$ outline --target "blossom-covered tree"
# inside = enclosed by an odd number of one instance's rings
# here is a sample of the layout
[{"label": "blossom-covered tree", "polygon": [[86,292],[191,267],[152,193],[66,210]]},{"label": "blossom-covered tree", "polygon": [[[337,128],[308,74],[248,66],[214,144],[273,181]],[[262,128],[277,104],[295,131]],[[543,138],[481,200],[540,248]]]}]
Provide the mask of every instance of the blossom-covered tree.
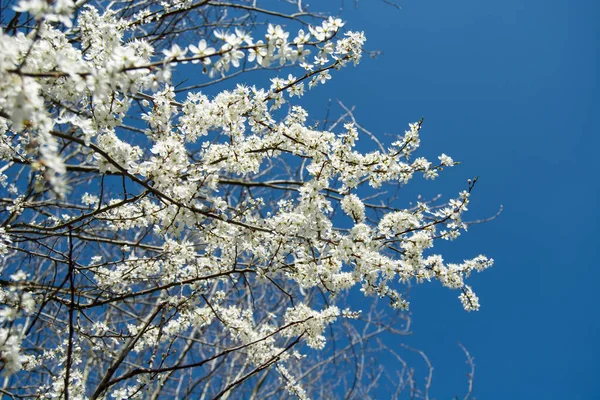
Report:
[{"label": "blossom-covered tree", "polygon": [[[368,398],[386,373],[397,394],[405,390],[426,397],[429,383],[420,391],[398,353],[398,376],[369,363],[365,355],[386,345],[371,340],[382,332],[402,335],[408,331],[406,283],[437,281],[456,291],[466,311],[478,310],[480,302],[464,278],[493,264],[482,255],[457,264],[449,263],[431,250],[436,240],[453,240],[467,227],[462,218],[476,180],[447,202],[418,202],[406,209],[394,198],[373,198],[382,188],[407,184],[417,174],[432,179],[455,163],[447,154],[432,162],[416,155],[423,120],[413,123],[387,148],[360,127],[349,112],[322,129],[313,124],[300,101],[315,86],[325,84],[340,68],[360,63],[366,36],[361,32],[344,31],[342,20],[307,12],[301,0],[261,6],[260,1],[191,0],[87,2],[83,0],[21,0],[4,7],[0,43],[0,223],[0,360],[4,378],[0,392],[12,398],[40,397],[73,399],[244,398]],[[348,301],[348,295],[372,298],[372,305],[359,310]],[[360,151],[358,137],[371,142],[373,151]]]}]

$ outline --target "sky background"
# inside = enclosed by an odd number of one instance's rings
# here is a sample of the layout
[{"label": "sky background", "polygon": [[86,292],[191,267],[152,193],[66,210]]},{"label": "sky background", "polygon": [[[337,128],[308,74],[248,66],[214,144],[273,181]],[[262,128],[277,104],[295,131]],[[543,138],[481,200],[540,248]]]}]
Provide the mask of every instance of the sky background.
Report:
[{"label": "sky background", "polygon": [[479,399],[600,399],[600,327],[598,291],[600,272],[597,256],[600,231],[598,150],[600,146],[599,97],[600,3],[590,0],[532,0],[478,1],[402,0],[398,11],[378,1],[362,1],[356,10],[348,0],[342,13],[348,29],[365,31],[369,50],[382,50],[383,56],[335,73],[331,82],[302,99],[318,108],[327,97],[353,107],[359,123],[379,136],[404,132],[408,124],[424,116],[421,153],[431,159],[444,152],[463,164],[444,172],[436,182],[417,180],[406,193],[408,202],[415,190],[426,195],[441,193],[452,196],[465,188],[468,177],[480,176],[467,216],[474,219],[493,215],[502,204],[505,211],[494,221],[473,227],[457,241],[442,248],[446,262],[458,262],[482,253],[496,259],[495,267],[469,279],[483,305],[478,313],[465,313],[454,293],[437,285],[421,285],[413,288],[410,295],[414,335],[405,342],[426,352],[435,368],[431,395],[441,400],[466,393],[466,363],[457,341],[467,346],[476,363],[474,395]]}]

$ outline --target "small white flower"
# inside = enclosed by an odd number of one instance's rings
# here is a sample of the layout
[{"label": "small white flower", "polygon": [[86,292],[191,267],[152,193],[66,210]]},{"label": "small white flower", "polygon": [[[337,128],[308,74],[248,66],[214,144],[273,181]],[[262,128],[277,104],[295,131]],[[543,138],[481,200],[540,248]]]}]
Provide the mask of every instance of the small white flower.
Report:
[{"label": "small white flower", "polygon": [[215,53],[215,49],[212,47],[208,47],[206,40],[203,39],[199,41],[198,46],[192,45],[189,46],[189,49],[193,55],[193,57],[199,57],[191,62],[195,64],[201,62],[205,65],[208,65],[212,62],[209,56]]},{"label": "small white flower", "polygon": [[176,60],[182,58],[184,58],[188,50],[187,48],[183,48],[183,49],[178,45],[177,44],[173,44],[171,48],[167,50],[163,50],[163,54],[165,55],[165,59],[168,61]]},{"label": "small white flower", "polygon": [[454,164],[454,163],[453,159],[445,154],[442,154],[442,155],[438,157],[440,161],[443,166],[453,166]]}]

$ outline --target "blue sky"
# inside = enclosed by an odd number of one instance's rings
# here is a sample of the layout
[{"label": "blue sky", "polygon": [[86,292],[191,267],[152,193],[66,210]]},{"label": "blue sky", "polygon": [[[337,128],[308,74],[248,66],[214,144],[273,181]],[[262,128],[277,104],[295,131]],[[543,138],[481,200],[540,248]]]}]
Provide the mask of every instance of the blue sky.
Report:
[{"label": "blue sky", "polygon": [[422,133],[422,154],[432,158],[444,152],[463,163],[432,182],[416,182],[416,190],[428,195],[438,193],[453,195],[464,188],[467,177],[481,177],[474,192],[469,214],[473,219],[493,215],[501,204],[505,208],[501,216],[492,222],[472,227],[467,235],[443,249],[447,261],[459,261],[483,253],[496,259],[495,267],[470,279],[483,305],[478,313],[464,313],[454,292],[432,285],[419,285],[411,291],[414,336],[406,342],[427,352],[435,368],[432,395],[441,399],[464,393],[466,365],[456,342],[462,342],[476,359],[475,394],[478,399],[600,399],[600,327],[598,291],[600,272],[597,256],[599,235],[599,188],[597,152],[600,147],[599,99],[600,5],[592,0],[508,0],[503,2],[419,0],[403,0],[399,12],[377,1],[361,2],[355,10],[348,0],[342,16],[348,23],[346,28],[366,31],[368,49],[384,51],[376,60],[366,59],[356,68],[347,68],[334,74],[332,81],[303,99],[318,104],[325,97],[342,100],[347,106],[356,106],[356,116],[362,125],[379,135],[401,133],[408,123],[426,117]]}]

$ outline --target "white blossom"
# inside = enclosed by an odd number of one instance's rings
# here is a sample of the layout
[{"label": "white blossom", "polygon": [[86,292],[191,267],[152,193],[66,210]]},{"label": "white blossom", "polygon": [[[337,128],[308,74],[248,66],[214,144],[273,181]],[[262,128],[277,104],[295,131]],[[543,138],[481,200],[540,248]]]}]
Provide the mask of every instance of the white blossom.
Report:
[{"label": "white blossom", "polygon": [[[0,289],[0,356],[8,382],[30,371],[43,382],[30,397],[51,398],[85,398],[99,382],[111,383],[95,398],[150,398],[155,391],[176,381],[168,367],[207,360],[197,371],[231,361],[230,379],[244,381],[247,371],[276,370],[287,393],[302,399],[309,397],[300,373],[306,353],[290,345],[300,342],[318,351],[327,346],[327,329],[340,318],[359,319],[360,311],[340,308],[342,296],[358,287],[363,295],[385,298],[393,309],[407,310],[410,302],[403,296],[405,284],[438,281],[448,289],[460,291],[459,299],[467,311],[479,310],[479,299],[466,283],[471,274],[489,268],[494,262],[482,255],[455,264],[433,251],[437,239],[454,239],[468,228],[462,214],[467,211],[474,182],[456,196],[443,202],[379,197],[421,174],[430,180],[457,163],[442,153],[438,165],[417,154],[423,120],[413,123],[387,148],[376,139],[373,151],[359,144],[365,130],[349,115],[323,129],[298,101],[316,86],[334,79],[339,68],[360,63],[366,38],[362,31],[343,32],[344,21],[331,17],[293,32],[278,23],[267,23],[251,33],[239,27],[238,14],[228,28],[207,25],[187,44],[185,35],[160,37],[156,31],[176,19],[183,33],[191,22],[177,17],[184,9],[202,17],[209,6],[218,14],[218,5],[179,0],[133,4],[130,11],[117,2],[103,8],[70,0],[20,0],[14,11],[32,16],[33,26],[0,33],[0,188],[5,205],[0,237],[0,267],[6,278]],[[255,84],[232,84],[228,77],[253,69],[264,69]],[[202,67],[188,66],[192,86],[182,89],[177,74],[188,60]],[[340,209],[347,217],[337,218]]]},{"label": "white blossom", "polygon": [[356,221],[363,221],[365,216],[365,207],[361,200],[354,194],[350,194],[345,196],[341,202],[341,206],[343,210],[347,215],[351,217]]}]

